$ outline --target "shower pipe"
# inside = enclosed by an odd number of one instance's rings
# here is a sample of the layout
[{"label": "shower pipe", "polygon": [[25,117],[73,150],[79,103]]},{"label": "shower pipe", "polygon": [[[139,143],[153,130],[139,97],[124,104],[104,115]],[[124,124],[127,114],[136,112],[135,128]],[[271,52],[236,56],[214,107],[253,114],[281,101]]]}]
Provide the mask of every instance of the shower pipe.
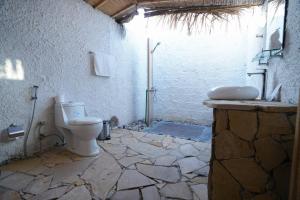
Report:
[{"label": "shower pipe", "polygon": [[153,88],[153,55],[156,49],[161,43],[159,42],[158,41],[153,49],[151,49],[151,41],[149,37],[147,40],[147,80],[146,99],[145,118],[145,122],[147,126],[150,126],[151,124],[153,112],[153,92],[155,95],[156,90],[157,89]]}]

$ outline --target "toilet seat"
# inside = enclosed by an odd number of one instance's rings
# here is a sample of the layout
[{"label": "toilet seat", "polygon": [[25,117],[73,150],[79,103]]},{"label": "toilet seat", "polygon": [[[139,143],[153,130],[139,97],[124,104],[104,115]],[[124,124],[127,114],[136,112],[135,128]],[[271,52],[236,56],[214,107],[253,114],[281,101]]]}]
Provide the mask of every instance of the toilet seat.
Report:
[{"label": "toilet seat", "polygon": [[76,118],[69,121],[69,124],[72,125],[79,126],[86,125],[90,125],[95,124],[102,123],[102,120],[100,118],[92,117],[84,117],[82,118]]}]

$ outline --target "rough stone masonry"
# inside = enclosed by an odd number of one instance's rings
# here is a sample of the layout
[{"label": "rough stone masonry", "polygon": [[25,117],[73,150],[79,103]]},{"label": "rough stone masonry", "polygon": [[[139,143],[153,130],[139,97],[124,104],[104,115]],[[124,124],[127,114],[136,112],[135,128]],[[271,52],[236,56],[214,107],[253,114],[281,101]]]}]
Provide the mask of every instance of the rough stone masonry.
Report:
[{"label": "rough stone masonry", "polygon": [[212,200],[249,200],[271,200],[288,199],[289,180],[293,146],[296,112],[291,112],[291,109],[273,108],[269,110],[260,109],[256,108],[252,110],[225,109],[214,108],[214,117],[211,166],[209,178],[209,195]]}]

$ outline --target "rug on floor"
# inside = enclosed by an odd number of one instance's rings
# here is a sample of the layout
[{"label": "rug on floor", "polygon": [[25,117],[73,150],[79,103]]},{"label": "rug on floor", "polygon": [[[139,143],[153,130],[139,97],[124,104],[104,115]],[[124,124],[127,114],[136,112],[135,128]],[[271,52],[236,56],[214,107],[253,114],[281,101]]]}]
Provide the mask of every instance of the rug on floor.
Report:
[{"label": "rug on floor", "polygon": [[198,125],[192,124],[182,123],[167,121],[161,121],[153,123],[150,127],[145,128],[143,131],[152,134],[166,135],[170,135],[174,137],[196,141],[201,142],[208,142],[211,140],[212,134],[212,128],[211,126],[203,125]]}]

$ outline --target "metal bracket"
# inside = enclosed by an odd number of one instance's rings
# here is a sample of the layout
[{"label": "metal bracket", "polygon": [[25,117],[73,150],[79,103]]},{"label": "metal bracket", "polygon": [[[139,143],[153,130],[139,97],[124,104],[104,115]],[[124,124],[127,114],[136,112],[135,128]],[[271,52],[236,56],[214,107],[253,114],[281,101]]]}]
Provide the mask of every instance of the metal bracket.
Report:
[{"label": "metal bracket", "polygon": [[254,57],[252,61],[257,61],[258,59],[258,64],[261,65],[267,65],[269,64],[269,60],[273,57],[283,57],[283,49],[281,48],[279,49],[273,49],[267,50],[261,49],[263,50]]}]

